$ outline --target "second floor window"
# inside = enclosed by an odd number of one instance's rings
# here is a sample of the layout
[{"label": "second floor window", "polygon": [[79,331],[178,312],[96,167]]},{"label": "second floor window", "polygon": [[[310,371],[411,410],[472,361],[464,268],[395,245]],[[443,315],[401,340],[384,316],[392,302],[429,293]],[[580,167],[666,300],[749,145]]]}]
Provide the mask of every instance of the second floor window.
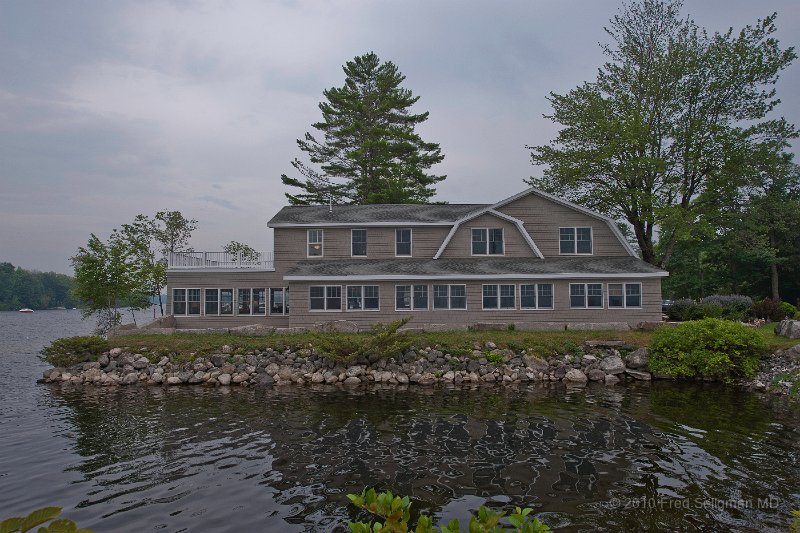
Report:
[{"label": "second floor window", "polygon": [[319,257],[323,256],[323,229],[310,229],[307,233],[307,257]]},{"label": "second floor window", "polygon": [[395,256],[412,256],[412,231],[409,227],[403,229],[396,229],[396,247]]},{"label": "second floor window", "polygon": [[471,251],[472,255],[504,255],[504,241],[502,228],[472,228],[472,242]]},{"label": "second floor window", "polygon": [[367,229],[353,229],[351,232],[351,256],[367,256]]},{"label": "second floor window", "polygon": [[560,254],[592,254],[593,247],[592,244],[592,231],[591,227],[572,227],[568,228],[560,228]]}]

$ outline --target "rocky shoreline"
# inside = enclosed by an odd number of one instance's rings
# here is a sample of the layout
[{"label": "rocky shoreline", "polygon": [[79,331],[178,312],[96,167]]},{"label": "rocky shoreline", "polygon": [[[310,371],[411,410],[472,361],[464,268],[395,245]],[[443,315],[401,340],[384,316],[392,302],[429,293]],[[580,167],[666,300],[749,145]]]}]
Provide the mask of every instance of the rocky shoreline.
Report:
[{"label": "rocky shoreline", "polygon": [[547,382],[562,382],[579,386],[594,382],[611,385],[627,380],[650,381],[652,376],[647,367],[648,362],[647,349],[628,345],[621,341],[588,341],[573,354],[545,358],[532,354],[497,348],[490,340],[482,345],[475,345],[471,353],[452,355],[434,347],[411,349],[397,358],[365,358],[347,363],[334,361],[306,348],[277,351],[272,349],[256,350],[243,354],[233,353],[231,346],[223,346],[219,353],[185,362],[174,356],[158,357],[143,350],[115,348],[101,355],[97,361],[83,363],[67,368],[55,368],[45,371],[40,382],[51,383],[90,384],[100,386],[148,385],[155,386],[199,385],[212,386],[257,386],[324,384],[352,387],[375,383],[395,385],[412,384],[431,386],[437,384]]}]

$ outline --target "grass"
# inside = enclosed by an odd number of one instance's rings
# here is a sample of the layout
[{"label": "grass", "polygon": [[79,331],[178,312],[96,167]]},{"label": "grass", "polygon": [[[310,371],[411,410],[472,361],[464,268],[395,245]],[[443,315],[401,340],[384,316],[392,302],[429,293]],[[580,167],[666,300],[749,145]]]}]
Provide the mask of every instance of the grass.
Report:
[{"label": "grass", "polygon": [[767,323],[757,328],[761,334],[765,337],[771,351],[790,348],[800,343],[800,340],[796,339],[788,339],[790,338],[775,335],[774,330],[777,323]]}]

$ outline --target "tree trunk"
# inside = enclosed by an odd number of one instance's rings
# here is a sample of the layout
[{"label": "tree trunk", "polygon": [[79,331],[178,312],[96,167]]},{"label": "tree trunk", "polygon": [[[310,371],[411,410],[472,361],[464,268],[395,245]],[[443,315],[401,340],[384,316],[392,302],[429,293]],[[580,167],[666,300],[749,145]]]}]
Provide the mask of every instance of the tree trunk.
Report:
[{"label": "tree trunk", "polygon": [[771,296],[774,301],[780,301],[779,288],[779,276],[777,264],[773,262],[770,267],[771,281]]},{"label": "tree trunk", "polygon": [[162,298],[161,293],[159,288],[159,295],[158,293],[159,300],[159,304],[160,312],[162,317],[164,316],[164,312]]},{"label": "tree trunk", "polygon": [[656,259],[653,243],[645,228],[643,222],[636,220],[631,222],[633,226],[635,234],[642,256],[642,260],[653,265],[658,266]]}]

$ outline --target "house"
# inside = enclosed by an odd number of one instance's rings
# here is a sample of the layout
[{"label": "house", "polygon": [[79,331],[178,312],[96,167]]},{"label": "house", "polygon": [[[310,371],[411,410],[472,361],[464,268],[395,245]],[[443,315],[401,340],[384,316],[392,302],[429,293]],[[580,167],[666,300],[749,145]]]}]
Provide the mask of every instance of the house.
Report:
[{"label": "house", "polygon": [[306,327],[344,320],[362,327],[412,316],[409,327],[436,329],[462,329],[470,326],[533,329],[593,328],[625,329],[661,319],[661,278],[669,274],[639,259],[612,219],[533,188],[494,204],[289,206],[281,209],[267,224],[274,229],[274,253],[263,252],[251,257],[233,256],[220,252],[183,252],[170,255],[168,269],[168,306],[179,328],[227,328],[255,324],[279,328]]}]

